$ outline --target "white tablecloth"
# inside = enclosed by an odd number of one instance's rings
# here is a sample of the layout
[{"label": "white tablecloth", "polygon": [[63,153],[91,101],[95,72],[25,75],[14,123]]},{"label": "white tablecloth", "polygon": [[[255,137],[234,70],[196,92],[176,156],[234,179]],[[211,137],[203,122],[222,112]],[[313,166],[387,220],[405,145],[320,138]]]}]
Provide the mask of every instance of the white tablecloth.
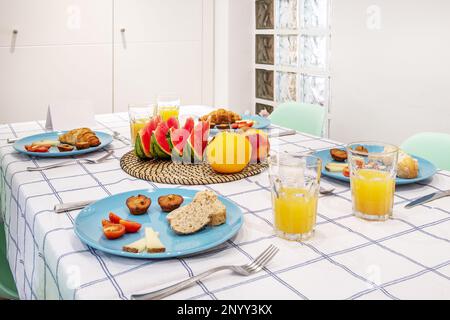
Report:
[{"label": "white tablecloth", "polygon": [[[246,263],[270,244],[280,247],[280,252],[264,271],[248,277],[223,272],[171,297],[181,299],[404,299],[412,298],[450,299],[450,197],[406,211],[403,207],[409,200],[439,190],[450,189],[450,172],[440,171],[431,181],[396,188],[394,218],[382,223],[363,221],[352,216],[349,185],[323,178],[324,187],[336,187],[334,195],[321,198],[319,202],[317,228],[313,239],[304,243],[288,242],[273,236],[270,195],[267,173],[237,182],[190,188],[197,189],[211,189],[233,201],[243,209],[245,220],[244,225],[236,237],[219,248],[197,256],[161,261],[129,259],[109,255],[87,247],[74,234],[74,221],[79,211],[56,215],[52,210],[56,203],[100,198],[134,189],[168,187],[164,185],[139,180],[129,176],[120,169],[119,159],[130,147],[117,140],[108,148],[115,151],[115,158],[101,164],[79,164],[42,172],[26,172],[26,166],[45,165],[59,160],[34,159],[17,153],[5,142],[8,137],[23,136],[43,132],[43,121],[0,125],[0,155],[2,194],[1,207],[4,218],[8,245],[8,257],[21,299],[129,299],[130,294],[159,288],[218,265]],[[323,149],[335,146],[336,142],[301,134],[271,140],[272,148],[292,152]],[[108,132],[117,131],[129,137],[129,129],[126,114],[98,115],[98,129]]]}]

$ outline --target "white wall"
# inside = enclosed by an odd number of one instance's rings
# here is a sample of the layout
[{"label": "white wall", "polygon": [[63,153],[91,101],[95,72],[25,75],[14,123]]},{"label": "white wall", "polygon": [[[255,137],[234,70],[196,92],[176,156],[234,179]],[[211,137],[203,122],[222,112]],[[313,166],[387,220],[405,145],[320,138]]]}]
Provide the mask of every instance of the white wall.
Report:
[{"label": "white wall", "polygon": [[254,93],[253,68],[254,63],[253,52],[254,41],[253,37],[254,19],[254,0],[216,0],[215,9],[215,107],[226,107],[238,112],[253,111],[254,107],[252,104]]},{"label": "white wall", "polygon": [[[412,134],[423,131],[438,131],[450,133],[450,0],[334,0],[332,12],[331,69],[332,82],[331,91],[332,96],[331,107],[332,118],[331,125],[331,138],[347,142],[357,140],[378,140],[399,143]],[[378,30],[376,20],[377,6],[381,17]],[[375,29],[368,29],[367,24]]]}]

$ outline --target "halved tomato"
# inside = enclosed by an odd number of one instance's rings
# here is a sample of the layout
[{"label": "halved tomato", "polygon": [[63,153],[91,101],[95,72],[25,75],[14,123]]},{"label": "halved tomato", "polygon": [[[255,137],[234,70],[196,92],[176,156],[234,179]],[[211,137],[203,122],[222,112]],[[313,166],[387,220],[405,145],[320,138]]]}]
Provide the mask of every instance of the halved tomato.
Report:
[{"label": "halved tomato", "polygon": [[139,231],[142,225],[136,222],[125,220],[120,220],[120,224],[124,226],[126,230],[127,233],[135,233]]},{"label": "halved tomato", "polygon": [[115,224],[109,220],[103,219],[102,221],[102,225],[103,227]]},{"label": "halved tomato", "polygon": [[38,152],[42,153],[49,152],[49,149],[52,147],[49,145],[34,145],[36,146],[30,145],[25,145],[24,148],[29,152]]},{"label": "halved tomato", "polygon": [[112,224],[104,227],[103,226],[103,231],[107,239],[112,240],[117,239],[123,236],[126,232],[126,230],[124,226],[120,224]]},{"label": "halved tomato", "polygon": [[342,173],[344,173],[342,174],[346,177],[350,177],[350,171],[348,166],[344,168]]},{"label": "halved tomato", "polygon": [[122,218],[112,212],[110,212],[109,215],[109,219],[112,223],[116,224],[120,224],[120,222],[122,219]]}]

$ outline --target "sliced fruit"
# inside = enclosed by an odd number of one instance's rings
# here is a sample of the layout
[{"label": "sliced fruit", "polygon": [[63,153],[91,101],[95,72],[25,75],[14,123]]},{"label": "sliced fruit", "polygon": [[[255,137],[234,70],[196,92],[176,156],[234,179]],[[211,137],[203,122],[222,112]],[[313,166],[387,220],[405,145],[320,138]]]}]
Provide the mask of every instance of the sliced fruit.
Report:
[{"label": "sliced fruit", "polygon": [[195,163],[203,161],[204,156],[206,148],[208,144],[208,140],[209,136],[210,126],[209,122],[205,121],[202,121],[196,124],[183,150],[183,161],[187,163]]},{"label": "sliced fruit", "polygon": [[135,142],[134,152],[137,157],[143,160],[147,159],[150,157],[145,153],[144,148],[142,142],[143,141],[140,137],[140,135],[138,135]]},{"label": "sliced fruit", "polygon": [[170,134],[170,146],[172,150],[172,155],[175,155],[182,156],[183,152],[183,150],[190,136],[190,132],[185,129],[171,129]]},{"label": "sliced fruit", "polygon": [[107,239],[112,240],[117,239],[121,237],[125,234],[126,230],[124,226],[120,224],[113,224],[103,227],[103,232]]},{"label": "sliced fruit", "polygon": [[120,224],[124,226],[126,230],[126,233],[135,233],[139,231],[141,227],[141,224],[136,222],[125,220],[120,220]]},{"label": "sliced fruit", "polygon": [[110,212],[109,215],[109,219],[111,223],[115,224],[119,224],[122,219],[122,218],[112,212]]},{"label": "sliced fruit", "polygon": [[167,121],[167,125],[169,128],[170,129],[178,129],[179,127],[179,122],[177,118],[175,117],[170,117]]},{"label": "sliced fruit", "polygon": [[342,172],[345,177],[350,177],[350,171],[348,166],[345,168],[344,168]]},{"label": "sliced fruit", "polygon": [[102,227],[109,226],[109,225],[113,225],[114,223],[109,220],[103,219],[102,222]]},{"label": "sliced fruit", "polygon": [[151,145],[152,145],[151,149],[153,157],[160,159],[171,159],[171,151],[169,143],[167,138],[169,133],[169,128],[166,122],[161,122],[153,133],[152,138]]},{"label": "sliced fruit", "polygon": [[330,172],[341,172],[346,168],[349,166],[345,163],[343,163],[329,162],[325,167],[326,170]]},{"label": "sliced fruit", "polygon": [[194,128],[195,124],[194,119],[191,117],[187,118],[185,124],[183,128],[184,129],[190,133],[191,133]]}]

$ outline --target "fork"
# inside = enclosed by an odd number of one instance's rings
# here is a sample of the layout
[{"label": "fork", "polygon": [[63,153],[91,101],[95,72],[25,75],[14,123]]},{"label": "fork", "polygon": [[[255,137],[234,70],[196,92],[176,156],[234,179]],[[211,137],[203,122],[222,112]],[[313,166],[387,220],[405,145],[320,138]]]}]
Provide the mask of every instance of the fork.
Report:
[{"label": "fork", "polygon": [[128,140],[124,137],[117,131],[113,131],[113,138],[117,140],[122,142],[123,143],[128,145],[130,144]]},{"label": "fork", "polygon": [[[67,160],[69,161],[65,161],[58,163],[46,166],[40,167],[27,167],[28,172],[29,171],[41,171],[56,168],[73,164],[77,163],[77,160]],[[91,159],[87,158],[81,159],[79,160],[81,161],[92,164],[98,164],[103,162],[108,158],[115,152],[113,151],[109,151],[108,153],[103,156],[97,159]]]},{"label": "fork", "polygon": [[158,300],[164,298],[173,294],[196,283],[196,282],[209,276],[217,272],[225,270],[231,270],[236,273],[243,276],[248,276],[261,271],[276,254],[279,250],[276,246],[271,245],[266,249],[260,255],[251,262],[245,265],[237,266],[230,265],[217,267],[204,272],[166,288],[151,292],[148,293],[131,295],[131,300]]}]

